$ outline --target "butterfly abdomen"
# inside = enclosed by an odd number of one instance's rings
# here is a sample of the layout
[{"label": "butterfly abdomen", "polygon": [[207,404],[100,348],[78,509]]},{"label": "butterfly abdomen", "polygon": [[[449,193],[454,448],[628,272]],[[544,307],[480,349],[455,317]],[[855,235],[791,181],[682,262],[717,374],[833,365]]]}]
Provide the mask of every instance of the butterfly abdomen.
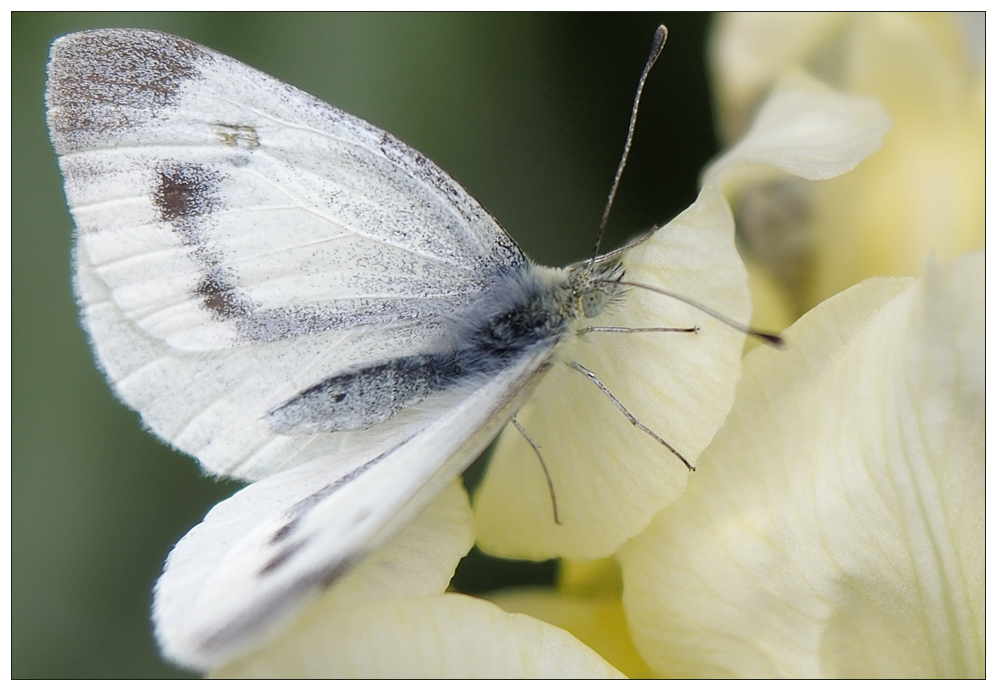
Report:
[{"label": "butterfly abdomen", "polygon": [[266,417],[271,429],[281,434],[300,434],[368,429],[392,418],[401,411],[423,400],[434,391],[443,388],[448,381],[454,380],[457,374],[441,354],[407,356],[356,366],[328,378],[302,391],[281,405],[269,411]]}]

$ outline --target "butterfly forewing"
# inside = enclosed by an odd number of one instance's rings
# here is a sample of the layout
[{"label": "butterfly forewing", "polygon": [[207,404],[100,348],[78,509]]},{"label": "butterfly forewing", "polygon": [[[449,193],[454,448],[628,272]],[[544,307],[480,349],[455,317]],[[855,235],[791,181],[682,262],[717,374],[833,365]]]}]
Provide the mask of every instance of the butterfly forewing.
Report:
[{"label": "butterfly forewing", "polygon": [[521,270],[528,263],[516,245],[474,199],[429,160],[381,130],[232,59],[177,37],[141,30],[99,30],[65,36],[53,45],[47,94],[50,129],[66,182],[67,197],[77,226],[77,290],[98,358],[123,400],[141,412],[146,423],[163,438],[199,459],[209,471],[254,479],[329,453],[349,465],[354,455],[387,449],[407,435],[404,418],[392,430],[358,431],[329,435],[276,436],[263,417],[295,394],[353,365],[439,348],[454,317],[470,309],[490,278]]}]

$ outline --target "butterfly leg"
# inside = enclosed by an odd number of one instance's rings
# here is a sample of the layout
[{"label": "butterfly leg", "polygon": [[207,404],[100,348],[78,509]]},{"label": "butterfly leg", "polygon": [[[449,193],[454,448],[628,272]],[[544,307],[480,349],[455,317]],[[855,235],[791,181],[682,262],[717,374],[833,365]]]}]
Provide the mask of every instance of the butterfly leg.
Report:
[{"label": "butterfly leg", "polygon": [[577,335],[581,336],[588,333],[599,332],[622,333],[641,333],[664,332],[695,333],[699,332],[699,327],[677,328],[658,327],[650,328],[609,327],[602,327],[590,326],[577,330]]},{"label": "butterfly leg", "polygon": [[554,485],[546,464],[542,456],[540,449],[527,432],[518,422],[516,416],[510,421],[533,449],[541,465],[548,487],[550,495],[553,512],[554,524],[561,525],[558,513]]},{"label": "butterfly leg", "polygon": [[594,373],[575,361],[569,364],[571,367],[584,375],[592,382],[607,396],[632,425],[636,427],[650,436],[666,448],[685,464],[690,471],[696,470],[675,448],[643,424],[632,414],[626,408],[609,390]]}]

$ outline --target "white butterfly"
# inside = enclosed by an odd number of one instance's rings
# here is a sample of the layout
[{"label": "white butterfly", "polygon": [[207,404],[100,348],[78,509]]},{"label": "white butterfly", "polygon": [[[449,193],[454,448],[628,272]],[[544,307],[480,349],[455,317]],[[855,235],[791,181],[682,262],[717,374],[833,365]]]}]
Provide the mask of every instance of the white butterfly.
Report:
[{"label": "white butterfly", "polygon": [[[567,479],[582,456],[623,450],[659,466],[635,466],[644,477],[634,506],[620,508],[626,531],[638,532],[656,509],[640,497],[680,492],[686,472],[657,441],[635,429],[582,373],[589,372],[619,398],[636,390],[628,409],[694,460],[724,416],[736,375],[698,379],[705,363],[724,354],[736,374],[743,335],[707,320],[691,307],[651,293],[628,290],[621,277],[663,286],[692,298],[724,296],[715,306],[739,320],[749,315],[745,276],[731,244],[731,225],[664,229],[624,252],[557,270],[534,265],[488,213],[441,169],[394,137],[269,76],[185,39],[151,31],[109,29],[70,34],[52,45],[47,92],[48,120],[76,225],[76,291],[97,358],[118,394],[159,437],[197,458],[207,471],[256,482],[215,508],[174,549],[156,591],[154,618],[164,654],[190,667],[212,667],[255,645],[415,516],[490,443],[543,379],[550,392],[524,409],[526,431],[541,447],[559,498],[561,524],[552,521],[551,495],[528,443],[523,483],[528,518],[556,536],[619,524],[599,502],[603,490],[636,480],[608,464],[609,477],[579,497]],[[614,336],[580,331],[617,324],[628,328],[699,327],[701,334]],[[678,371],[667,392],[646,382],[649,369]],[[726,239],[725,257],[696,249],[711,234]],[[566,426],[540,420],[561,395]],[[589,450],[581,428],[608,432]],[[683,400],[680,414],[663,418],[664,401]],[[632,339],[627,350],[606,340]]]}]

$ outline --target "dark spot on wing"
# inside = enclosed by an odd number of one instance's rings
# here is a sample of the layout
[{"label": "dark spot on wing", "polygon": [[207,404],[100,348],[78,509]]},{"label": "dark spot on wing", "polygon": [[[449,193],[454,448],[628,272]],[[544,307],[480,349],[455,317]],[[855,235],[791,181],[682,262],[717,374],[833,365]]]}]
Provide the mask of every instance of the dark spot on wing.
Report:
[{"label": "dark spot on wing", "polygon": [[[270,560],[258,571],[257,576],[262,578],[277,570],[310,542],[311,537],[307,536],[282,548],[279,553]],[[328,571],[320,573],[319,578],[320,583],[325,587],[340,577],[355,560],[346,558],[331,566]],[[272,539],[271,543],[275,544],[280,539],[287,538],[294,529],[294,525],[290,523],[278,531]],[[352,524],[356,525],[360,523],[372,513],[369,509],[363,509],[353,517]]]},{"label": "dark spot on wing", "polygon": [[46,95],[50,131],[57,153],[62,154],[137,140],[137,129],[155,116],[160,109],[170,107],[184,82],[198,77],[199,63],[214,60],[216,54],[184,39],[166,34],[137,30],[102,29],[71,34],[56,41],[51,48]]},{"label": "dark spot on wing", "polygon": [[264,577],[276,570],[302,548],[308,543],[308,538],[291,544],[282,549],[279,553],[264,565],[257,573],[257,577]]},{"label": "dark spot on wing", "polygon": [[209,273],[195,288],[195,292],[202,297],[202,303],[203,307],[218,317],[224,319],[242,319],[253,312],[253,304],[240,293],[228,279],[223,271]]},{"label": "dark spot on wing", "polygon": [[[164,221],[172,221],[210,213],[221,205],[218,196],[218,187],[223,177],[216,171],[208,167],[192,164],[171,163],[166,165],[160,172],[160,180],[154,195],[154,201]],[[197,242],[194,233],[186,233],[186,240],[190,243]]]},{"label": "dark spot on wing", "polygon": [[[366,553],[353,553],[323,568],[305,574],[279,591],[268,593],[266,598],[239,612],[234,618],[224,621],[220,626],[200,637],[197,648],[206,653],[216,652],[223,650],[245,637],[247,632],[259,630],[262,624],[272,622],[277,615],[287,612],[288,608],[302,601],[307,593],[320,593],[342,577],[364,557]],[[272,570],[281,565],[276,564]]]},{"label": "dark spot on wing", "polygon": [[293,532],[295,527],[297,524],[297,519],[283,526],[279,530],[274,533],[269,542],[269,544],[274,545],[283,541]]},{"label": "dark spot on wing", "polygon": [[[328,308],[321,310],[293,307],[262,310],[239,289],[239,277],[220,248],[211,242],[212,214],[227,208],[220,188],[228,177],[213,166],[179,161],[168,161],[160,166],[151,197],[162,221],[167,222],[189,250],[189,255],[200,268],[201,278],[191,291],[201,299],[202,306],[216,319],[234,322],[239,340],[247,342],[268,342],[340,328],[399,321],[399,302],[413,299],[346,299],[341,309]],[[411,307],[414,323],[430,318],[440,310],[433,300]]]},{"label": "dark spot on wing", "polygon": [[202,300],[202,306],[217,319],[232,320],[245,319],[253,313],[254,305],[237,290],[234,273],[225,266],[222,253],[213,247],[206,231],[211,225],[210,214],[225,207],[219,188],[225,176],[212,167],[192,163],[168,162],[159,170],[159,180],[152,197],[162,220],[169,223],[184,245],[190,247],[189,255],[203,269],[203,276],[193,290]]},{"label": "dark spot on wing", "polygon": [[[414,436],[410,436],[393,447],[370,460],[314,493],[296,503],[285,512],[288,522],[274,533],[269,542],[270,545],[275,545],[287,539],[295,530],[301,520],[310,510],[337,490],[360,476],[365,472],[376,465],[387,456],[409,442]],[[361,518],[368,516],[366,512]]]},{"label": "dark spot on wing", "polygon": [[324,572],[317,575],[318,585],[323,589],[329,588],[332,584],[336,582],[345,574],[357,563],[361,556],[352,556],[337,563]]}]

